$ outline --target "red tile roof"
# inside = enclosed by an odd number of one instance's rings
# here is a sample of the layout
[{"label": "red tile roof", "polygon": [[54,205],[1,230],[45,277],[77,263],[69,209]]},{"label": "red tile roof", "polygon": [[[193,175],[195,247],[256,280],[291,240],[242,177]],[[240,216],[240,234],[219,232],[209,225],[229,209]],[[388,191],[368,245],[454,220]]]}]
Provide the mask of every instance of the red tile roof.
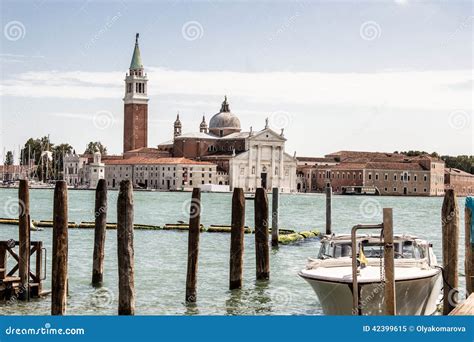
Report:
[{"label": "red tile roof", "polygon": [[445,168],[445,174],[455,175],[459,175],[466,176],[474,177],[474,175],[470,173],[464,171],[456,168]]},{"label": "red tile roof", "polygon": [[181,164],[204,165],[213,165],[212,163],[206,162],[196,161],[185,158],[151,158],[135,156],[126,159],[108,160],[103,160],[104,163],[108,165],[127,165],[148,164],[146,165],[155,164]]}]

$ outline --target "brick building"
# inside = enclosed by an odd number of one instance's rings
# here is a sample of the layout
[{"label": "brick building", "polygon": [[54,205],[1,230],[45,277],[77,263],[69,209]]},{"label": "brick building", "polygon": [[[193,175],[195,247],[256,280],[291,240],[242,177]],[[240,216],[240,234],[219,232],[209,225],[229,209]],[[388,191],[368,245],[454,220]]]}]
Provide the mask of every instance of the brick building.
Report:
[{"label": "brick building", "polygon": [[445,187],[450,189],[454,189],[458,196],[472,196],[474,193],[474,175],[458,169],[454,168],[445,168]]},{"label": "brick building", "polygon": [[393,153],[341,151],[324,156],[333,159],[338,164],[324,165],[300,166],[298,172],[304,176],[305,184],[299,187],[299,191],[305,191],[322,192],[327,185],[331,185],[335,193],[346,194],[361,194],[425,196],[440,196],[444,194],[444,161],[428,156],[409,157],[402,154]]}]

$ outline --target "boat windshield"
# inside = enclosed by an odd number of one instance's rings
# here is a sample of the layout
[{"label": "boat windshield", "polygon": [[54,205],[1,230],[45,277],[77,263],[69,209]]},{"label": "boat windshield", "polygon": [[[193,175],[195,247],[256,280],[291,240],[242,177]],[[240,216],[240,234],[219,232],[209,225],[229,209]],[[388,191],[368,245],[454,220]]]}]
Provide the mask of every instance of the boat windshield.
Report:
[{"label": "boat windshield", "polygon": [[[351,257],[352,253],[352,246],[350,241],[340,241],[336,242],[332,241],[322,241],[318,257],[321,259],[347,257]],[[394,242],[394,253],[396,259],[404,258],[411,259],[421,259],[425,257],[425,247],[415,244],[414,241],[406,240],[405,241]],[[365,257],[370,258],[379,258],[383,257],[383,243],[377,242],[370,242],[367,240],[363,240],[361,244]]]}]

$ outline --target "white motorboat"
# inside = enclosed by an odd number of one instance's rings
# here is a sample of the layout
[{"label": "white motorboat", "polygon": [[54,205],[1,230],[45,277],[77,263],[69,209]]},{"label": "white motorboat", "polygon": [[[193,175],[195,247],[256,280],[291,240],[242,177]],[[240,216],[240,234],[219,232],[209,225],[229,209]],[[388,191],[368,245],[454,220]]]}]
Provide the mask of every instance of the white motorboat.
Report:
[{"label": "white motorboat", "polygon": [[[353,286],[352,249],[351,235],[329,235],[322,238],[318,259],[309,259],[306,268],[298,273],[310,284],[316,293],[325,315],[350,315],[354,314],[369,315],[384,315],[384,272],[383,243],[378,235],[356,235],[358,257],[357,259],[358,307],[354,307],[352,290]],[[395,235],[393,240],[394,256],[394,271],[397,315],[430,315],[435,313],[437,309],[437,301],[442,288],[442,269],[438,265],[430,244],[426,241],[410,235]]]}]

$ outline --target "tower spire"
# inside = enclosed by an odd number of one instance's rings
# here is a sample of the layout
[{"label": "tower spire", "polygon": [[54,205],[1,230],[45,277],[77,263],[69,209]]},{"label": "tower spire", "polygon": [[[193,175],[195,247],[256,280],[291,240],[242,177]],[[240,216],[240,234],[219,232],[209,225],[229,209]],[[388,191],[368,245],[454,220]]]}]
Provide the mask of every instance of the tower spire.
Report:
[{"label": "tower spire", "polygon": [[179,116],[179,111],[177,114],[177,117],[174,123],[174,137],[177,137],[181,135],[182,127],[182,125]]},{"label": "tower spire", "polygon": [[136,33],[136,37],[134,50],[130,66],[130,70],[144,69],[143,68],[143,63],[142,63],[140,51],[138,42],[139,34],[140,33]]},{"label": "tower spire", "polygon": [[209,132],[208,131],[208,127],[205,119],[205,115],[203,113],[202,121],[200,125],[200,132],[205,133]]}]

